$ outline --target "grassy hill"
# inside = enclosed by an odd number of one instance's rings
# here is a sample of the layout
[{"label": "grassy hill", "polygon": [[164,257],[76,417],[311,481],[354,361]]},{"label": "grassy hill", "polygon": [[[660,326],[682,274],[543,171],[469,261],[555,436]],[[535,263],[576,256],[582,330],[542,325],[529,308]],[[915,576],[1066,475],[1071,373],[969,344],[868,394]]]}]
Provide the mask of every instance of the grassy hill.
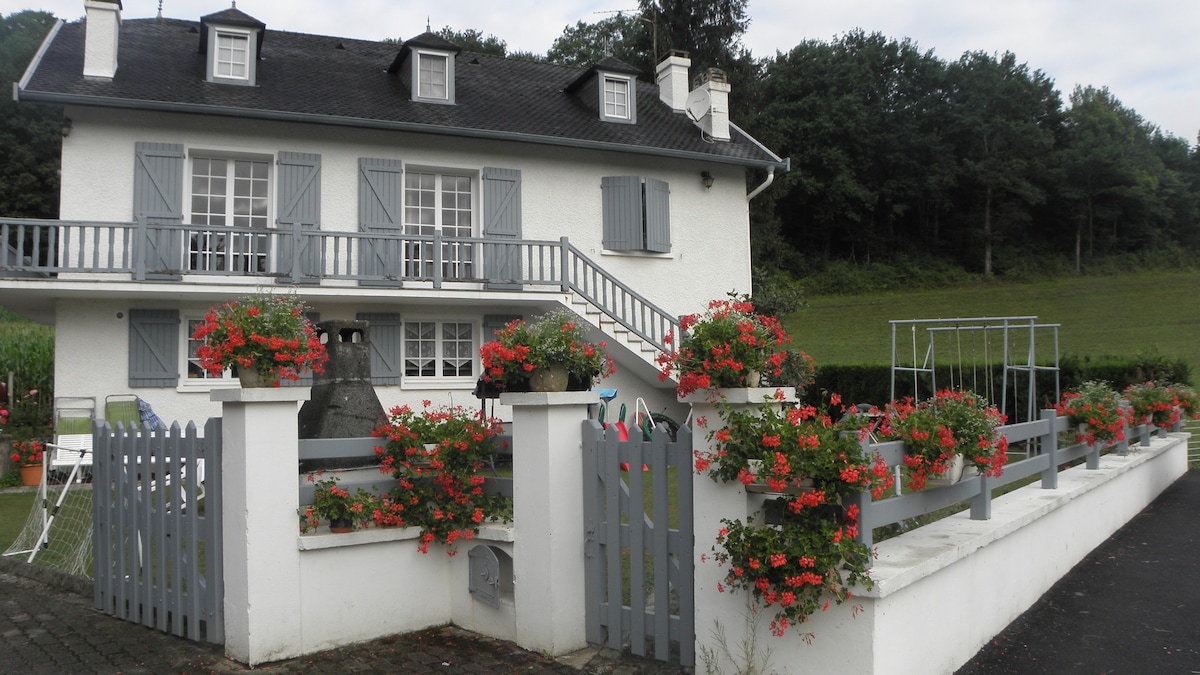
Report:
[{"label": "grassy hill", "polygon": [[[908,293],[896,292],[850,296],[807,297],[807,307],[784,320],[797,348],[807,351],[820,364],[887,364],[891,362],[891,320],[1020,316],[1038,316],[1038,324],[1059,324],[1059,355],[1092,356],[1147,353],[1186,360],[1190,364],[1193,380],[1200,378],[1200,272],[1161,272],[1062,279],[1021,285],[990,285]],[[959,336],[966,369],[973,358],[983,362],[985,346],[993,354],[1000,354],[995,334],[987,346],[980,337],[964,333]],[[1037,332],[1039,363],[1052,344],[1052,332]],[[911,362],[912,334],[898,337],[899,349],[906,349]],[[939,354],[949,354],[951,338],[947,333],[937,347]],[[918,341],[923,354],[925,342]]]}]

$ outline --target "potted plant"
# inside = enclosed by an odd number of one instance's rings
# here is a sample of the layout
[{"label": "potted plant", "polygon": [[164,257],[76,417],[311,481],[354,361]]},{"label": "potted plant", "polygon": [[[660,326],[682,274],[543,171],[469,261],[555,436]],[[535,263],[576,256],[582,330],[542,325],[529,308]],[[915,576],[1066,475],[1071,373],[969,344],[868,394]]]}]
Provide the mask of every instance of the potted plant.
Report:
[{"label": "potted plant", "polygon": [[191,336],[203,343],[196,349],[201,367],[212,375],[219,375],[228,368],[235,368],[243,387],[260,386],[278,386],[280,379],[298,380],[301,372],[308,370],[320,374],[328,358],[325,347],[317,336],[311,323],[305,315],[306,307],[296,295],[261,295],[253,295],[212,307]]},{"label": "potted plant", "polygon": [[1175,384],[1171,386],[1176,404],[1180,410],[1183,417],[1190,419],[1200,419],[1200,396],[1195,389],[1187,385],[1179,384]]},{"label": "potted plant", "polygon": [[660,379],[665,381],[674,375],[678,378],[677,393],[681,398],[699,390],[711,389],[756,387],[762,385],[762,376],[781,378],[790,339],[776,317],[757,314],[749,301],[731,300],[711,300],[705,313],[683,316],[680,321],[680,336],[667,335],[668,343],[678,339],[677,349],[672,352],[661,352],[657,358],[660,369]]},{"label": "potted plant", "polygon": [[19,467],[22,479],[23,485],[28,486],[40,485],[43,469],[45,446],[43,442],[35,440],[12,442],[10,458],[14,466]]},{"label": "potted plant", "polygon": [[1181,421],[1182,414],[1176,404],[1176,395],[1169,386],[1152,382],[1146,382],[1128,386],[1123,394],[1131,406],[1131,416],[1134,424],[1150,424],[1166,431]]},{"label": "potted plant", "polygon": [[366,525],[373,512],[374,496],[361,488],[354,496],[346,489],[338,487],[337,483],[340,479],[336,476],[329,478],[317,480],[317,476],[324,476],[324,471],[314,474],[310,473],[307,478],[309,482],[314,483],[314,502],[302,509],[301,531],[306,533],[315,530],[321,520],[328,522],[331,532],[338,533],[350,532]]},{"label": "potted plant", "polygon": [[1105,382],[1087,381],[1076,391],[1064,392],[1062,399],[1055,407],[1058,414],[1066,417],[1080,429],[1075,442],[1093,445],[1098,443],[1107,444],[1126,439],[1125,428],[1128,423],[1129,414],[1123,405],[1122,396]]},{"label": "potted plant", "polygon": [[511,504],[502,497],[484,494],[484,478],[480,473],[493,452],[495,437],[500,430],[500,422],[459,406],[434,407],[425,400],[419,413],[406,406],[395,407],[388,412],[386,420],[373,431],[373,435],[386,440],[374,449],[381,457],[381,472],[394,474],[399,483],[372,515],[383,524],[416,526],[421,528],[419,551],[426,553],[430,544],[437,542],[447,545],[449,556],[456,553],[453,545],[458,539],[472,539],[483,522],[504,517],[511,512]]},{"label": "potted plant", "polygon": [[[736,410],[720,407],[723,426],[710,434],[713,451],[696,457],[696,469],[719,481],[738,481],[749,486],[761,481],[779,495],[773,503],[779,513],[768,524],[757,517],[724,519],[713,548],[715,561],[729,568],[717,590],[746,590],[758,605],[775,611],[770,629],[777,635],[803,623],[817,609],[828,609],[831,600],[839,604],[850,598],[850,587],[860,584],[870,588],[868,547],[858,541],[858,506],[844,504],[849,494],[867,489],[877,499],[892,485],[891,475],[881,457],[868,458],[859,440],[862,432],[857,419],[835,424],[830,413],[811,406],[785,407],[766,399],[756,409]],[[835,395],[830,404],[841,405]]]},{"label": "potted plant", "polygon": [[888,412],[880,431],[883,436],[903,441],[906,448],[904,462],[909,474],[909,490],[921,490],[932,477],[955,482],[963,464],[973,465],[983,476],[1001,476],[1007,459],[1008,440],[996,430],[1005,420],[997,408],[973,392],[945,389],[935,393],[934,397],[914,404],[910,398],[889,404]]},{"label": "potted plant", "polygon": [[571,388],[588,390],[600,378],[609,376],[615,372],[615,365],[605,351],[606,343],[593,344],[585,340],[583,325],[576,316],[564,310],[558,310],[539,316],[530,323],[520,319],[512,321],[496,333],[496,340],[484,344],[480,350],[484,381],[511,391],[559,391]]}]

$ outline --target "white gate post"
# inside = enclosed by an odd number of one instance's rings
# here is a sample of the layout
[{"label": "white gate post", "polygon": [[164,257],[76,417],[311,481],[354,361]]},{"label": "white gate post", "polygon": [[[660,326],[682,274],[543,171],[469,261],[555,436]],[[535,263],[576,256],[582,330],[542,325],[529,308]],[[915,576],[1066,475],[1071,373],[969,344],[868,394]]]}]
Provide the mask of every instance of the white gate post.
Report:
[{"label": "white gate post", "polygon": [[[725,636],[727,645],[736,652],[737,646],[742,644],[748,631],[747,591],[726,589],[723,593],[718,590],[729,568],[718,565],[713,556],[713,549],[723,518],[746,519],[747,513],[758,508],[750,504],[743,485],[735,481],[728,483],[714,481],[706,474],[693,471],[695,602],[696,653],[700,655],[702,646],[713,648],[713,632],[719,625]],[[713,443],[707,439],[709,434],[723,427],[719,407],[711,399],[711,391],[701,391],[680,400],[690,402],[694,449],[706,455],[711,453]],[[748,388],[723,390],[724,402],[730,409],[744,409],[762,404],[765,396],[779,402],[795,400],[795,389],[789,388]],[[759,629],[759,645],[770,646],[766,641],[766,617]],[[703,663],[697,663],[697,672],[705,672]],[[774,398],[781,389],[784,398]],[[698,426],[701,420],[706,426]]]},{"label": "white gate post", "polygon": [[597,392],[561,392],[553,393],[502,393],[500,403],[513,407],[514,524],[518,535],[513,548],[514,594],[516,613],[516,642],[524,648],[558,656],[586,647],[585,624],[584,524],[582,486],[582,420],[586,419],[588,405],[600,403]]},{"label": "white gate post", "polygon": [[311,391],[306,387],[220,389],[210,392],[211,400],[222,402],[223,462],[222,466],[223,568],[224,572],[225,652],[228,657],[252,666],[299,655],[302,646],[298,528],[298,404],[308,399]]}]

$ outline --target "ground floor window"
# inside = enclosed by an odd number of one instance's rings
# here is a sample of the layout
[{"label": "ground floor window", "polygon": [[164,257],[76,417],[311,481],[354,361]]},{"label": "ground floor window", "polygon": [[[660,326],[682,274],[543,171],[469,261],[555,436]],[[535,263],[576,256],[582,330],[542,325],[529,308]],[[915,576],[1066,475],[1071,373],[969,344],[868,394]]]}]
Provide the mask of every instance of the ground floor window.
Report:
[{"label": "ground floor window", "polygon": [[478,346],[475,337],[477,331],[473,322],[431,321],[408,321],[404,323],[402,348],[405,378],[475,378],[475,363]]}]

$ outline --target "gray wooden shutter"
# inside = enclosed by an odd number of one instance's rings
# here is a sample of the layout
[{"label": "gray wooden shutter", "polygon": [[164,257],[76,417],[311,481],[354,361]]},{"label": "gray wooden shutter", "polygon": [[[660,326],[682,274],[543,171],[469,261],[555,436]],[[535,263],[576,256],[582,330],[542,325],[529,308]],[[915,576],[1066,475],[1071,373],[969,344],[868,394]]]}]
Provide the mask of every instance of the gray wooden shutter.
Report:
[{"label": "gray wooden shutter", "polygon": [[[321,155],[280,151],[277,160],[277,225],[284,230],[279,239],[277,271],[281,275],[287,275],[291,280],[318,283],[322,270],[320,259],[320,239],[305,234],[320,228],[321,204]],[[294,255],[294,237],[288,234],[297,224],[301,228],[298,255]],[[299,262],[299,274],[293,274],[294,260]]]},{"label": "gray wooden shutter", "polygon": [[145,225],[168,224],[181,224],[183,219],[184,152],[181,144],[137,142],[135,146],[135,158],[133,196],[133,219],[143,227],[142,252],[135,262],[135,274],[137,278],[178,279],[183,266],[183,237],[180,231],[150,229]]},{"label": "gray wooden shutter", "polygon": [[[359,224],[361,232],[399,235],[403,226],[403,169],[401,160],[359,158]],[[365,239],[360,250],[360,274],[367,278],[359,281],[365,285],[397,285],[402,279],[401,239]]]},{"label": "gray wooden shutter", "polygon": [[602,178],[603,234],[603,247],[612,250],[637,250],[643,248],[643,232],[641,179],[637,176],[611,176]]},{"label": "gray wooden shutter", "polygon": [[496,340],[495,332],[502,329],[509,323],[517,319],[522,319],[524,316],[517,314],[488,314],[483,316],[482,327],[483,334],[481,337],[481,344],[491,342]]},{"label": "gray wooden shutter", "polygon": [[522,278],[520,240],[522,232],[521,191],[521,174],[519,170],[484,167],[482,172],[483,222],[482,234],[485,238],[506,240],[502,243],[487,242],[484,247],[484,274],[490,288],[520,288],[519,282]]},{"label": "gray wooden shutter", "polygon": [[179,376],[178,357],[180,347],[179,338],[180,316],[177,310],[130,309],[129,314],[129,387],[173,387],[177,385]]},{"label": "gray wooden shutter", "polygon": [[401,324],[400,315],[395,313],[358,313],[355,318],[369,322],[371,383],[375,385],[399,385],[402,371],[401,346]]},{"label": "gray wooden shutter", "polygon": [[669,197],[670,191],[668,182],[652,178],[646,178],[644,184],[646,249],[650,251],[666,253],[671,251]]}]

